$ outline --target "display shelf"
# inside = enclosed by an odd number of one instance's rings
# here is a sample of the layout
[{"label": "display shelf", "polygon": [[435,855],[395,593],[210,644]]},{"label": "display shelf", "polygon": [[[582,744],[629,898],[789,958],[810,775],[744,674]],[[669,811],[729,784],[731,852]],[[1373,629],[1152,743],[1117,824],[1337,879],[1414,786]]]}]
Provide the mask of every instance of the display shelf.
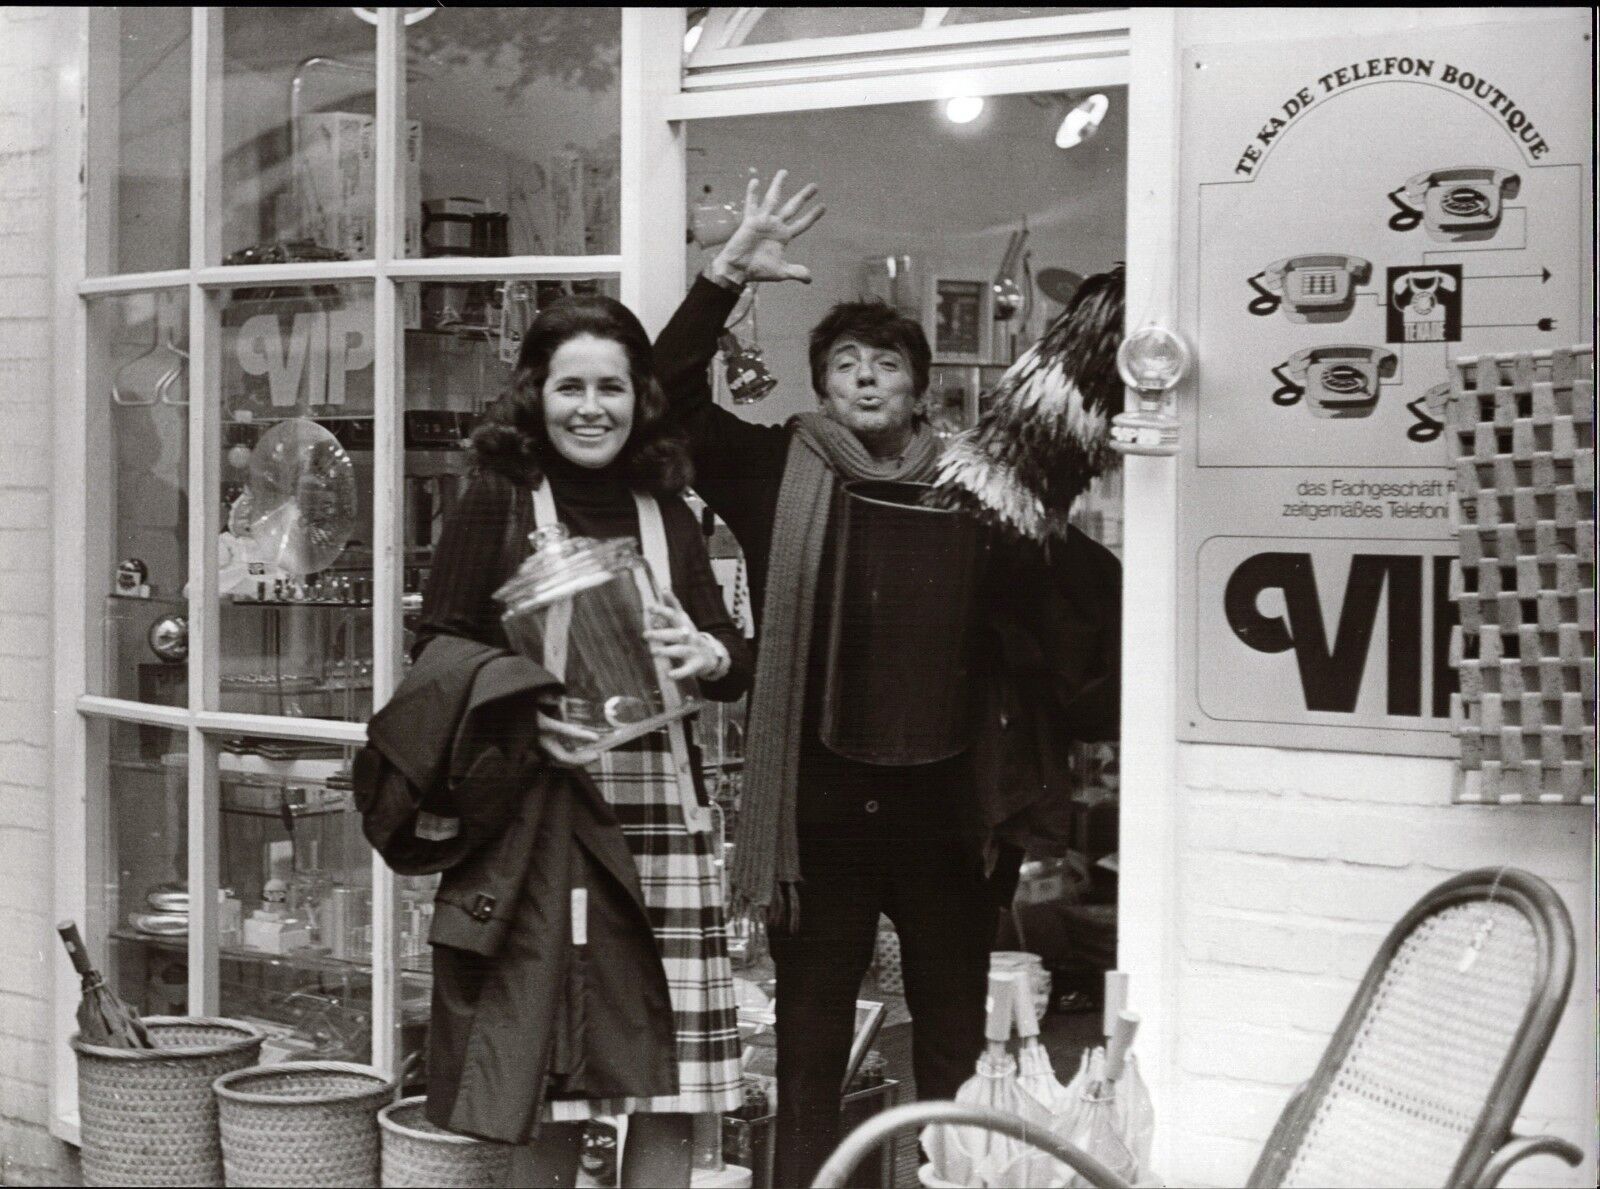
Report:
[{"label": "display shelf", "polygon": [[[218,954],[222,959],[283,965],[316,973],[351,973],[371,976],[371,962],[354,959],[341,959],[317,948],[295,950],[284,954],[242,946],[218,946]],[[139,944],[174,953],[188,954],[188,934],[149,934],[124,926],[111,929],[108,935],[112,940],[130,944]],[[419,980],[430,989],[432,984],[431,956],[425,954],[401,959],[400,968],[406,978]]]}]

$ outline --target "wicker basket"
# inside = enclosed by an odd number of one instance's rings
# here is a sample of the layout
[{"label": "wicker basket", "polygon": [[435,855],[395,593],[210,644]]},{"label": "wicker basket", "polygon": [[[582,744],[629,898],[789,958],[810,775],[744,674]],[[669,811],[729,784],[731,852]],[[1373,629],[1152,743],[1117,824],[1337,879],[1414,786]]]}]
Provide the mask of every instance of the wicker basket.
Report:
[{"label": "wicker basket", "polygon": [[82,1173],[85,1186],[219,1186],[224,1183],[216,1103],[210,1086],[218,1076],[252,1065],[258,1060],[263,1035],[248,1024],[213,1017],[147,1017],[145,1021],[157,1049],[126,1049],[84,1043],[75,1034],[69,1043],[77,1055]]},{"label": "wicker basket", "polygon": [[512,1147],[439,1128],[425,1117],[426,1096],[408,1097],[381,1109],[378,1118],[382,1133],[382,1186],[386,1189],[415,1189],[491,1187],[503,1184]]},{"label": "wicker basket", "polygon": [[258,1066],[222,1076],[214,1082],[227,1186],[370,1186],[378,1184],[380,1163],[377,1112],[393,1095],[396,1083],[367,1066],[339,1062],[311,1061]]}]

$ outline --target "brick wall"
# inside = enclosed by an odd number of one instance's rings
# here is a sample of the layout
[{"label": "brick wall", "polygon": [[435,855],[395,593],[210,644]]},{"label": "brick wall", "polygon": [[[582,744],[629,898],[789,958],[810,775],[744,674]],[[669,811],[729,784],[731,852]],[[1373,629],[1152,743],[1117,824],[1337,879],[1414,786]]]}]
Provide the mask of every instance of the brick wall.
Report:
[{"label": "brick wall", "polygon": [[57,959],[49,921],[51,830],[50,767],[52,675],[51,642],[52,299],[51,132],[56,21],[51,8],[0,8],[0,426],[0,674],[0,872],[0,935],[6,946],[0,966],[0,1183],[57,1184],[76,1180],[75,1156],[47,1132],[51,963]]},{"label": "brick wall", "polygon": [[1242,1184],[1293,1087],[1310,1075],[1384,933],[1424,892],[1458,871],[1508,862],[1547,879],[1568,905],[1578,936],[1576,975],[1569,1006],[1527,1101],[1519,1132],[1561,1134],[1589,1152],[1587,1165],[1573,1172],[1549,1157],[1531,1161],[1507,1185],[1595,1185],[1593,1019],[1594,907],[1592,810],[1573,807],[1475,807],[1450,805],[1451,764],[1429,760],[1190,745],[1180,749],[1182,814],[1179,839],[1176,1078],[1164,1125],[1174,1130],[1172,1179],[1181,1184]]}]

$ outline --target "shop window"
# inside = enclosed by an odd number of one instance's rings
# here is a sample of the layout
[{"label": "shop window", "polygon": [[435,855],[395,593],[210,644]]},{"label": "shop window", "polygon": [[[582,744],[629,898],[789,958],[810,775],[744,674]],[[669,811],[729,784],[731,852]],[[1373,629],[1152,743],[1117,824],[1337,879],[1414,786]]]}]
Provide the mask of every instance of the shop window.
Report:
[{"label": "shop window", "polygon": [[242,264],[373,257],[375,28],[348,7],[273,8],[231,7],[223,10],[222,142],[214,154],[221,184],[223,262]]},{"label": "shop window", "polygon": [[188,937],[189,931],[188,794],[186,733],[155,726],[99,720],[90,727],[95,752],[104,757],[103,768],[95,774],[104,784],[106,810],[98,825],[98,845],[92,850],[84,937],[94,955],[104,938],[104,960],[100,967],[114,993],[145,1015],[183,1015],[188,1011]]},{"label": "shop window", "polygon": [[188,164],[189,136],[191,9],[172,7],[110,7],[90,11],[89,98],[99,116],[87,162],[92,218],[104,237],[89,261],[90,274],[142,272],[186,267],[188,260],[189,177]]},{"label": "shop window", "polygon": [[246,713],[365,721],[372,709],[372,665],[374,370],[372,288],[365,284],[237,288],[220,296],[222,501],[228,511],[218,547],[221,647],[221,709]]},{"label": "shop window", "polygon": [[619,252],[621,8],[498,8],[440,8],[408,29],[405,256],[572,256]]},{"label": "shop window", "polygon": [[446,523],[464,493],[472,463],[467,441],[491,403],[506,393],[526,328],[540,309],[571,294],[596,293],[617,298],[617,283],[609,278],[547,279],[527,277],[506,280],[410,283],[404,287],[405,332],[404,479],[401,514],[404,548],[402,665],[408,663],[435,548]]},{"label": "shop window", "polygon": [[188,605],[184,594],[188,576],[188,327],[186,290],[162,290],[94,299],[88,307],[90,357],[87,362],[90,434],[96,448],[89,450],[93,489],[105,493],[104,518],[91,526],[90,622],[99,622],[99,657],[90,660],[89,692],[141,702],[174,706],[187,705]]}]

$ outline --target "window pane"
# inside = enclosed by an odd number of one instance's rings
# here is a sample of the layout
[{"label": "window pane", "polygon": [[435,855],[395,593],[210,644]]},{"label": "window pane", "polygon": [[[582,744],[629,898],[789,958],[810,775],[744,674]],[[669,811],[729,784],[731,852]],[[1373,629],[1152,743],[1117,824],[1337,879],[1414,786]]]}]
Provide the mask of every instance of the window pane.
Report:
[{"label": "window pane", "polygon": [[220,708],[227,711],[354,720],[368,718],[371,707],[373,312],[370,284],[238,288],[220,298],[222,498],[227,513],[218,551],[222,646]]},{"label": "window pane", "polygon": [[[619,251],[620,96],[618,86],[621,16],[620,8],[478,8],[441,8],[409,28],[408,129],[406,255],[563,255],[614,254]],[[412,217],[422,202],[420,222]]]},{"label": "window pane", "polygon": [[231,7],[223,9],[224,82],[223,141],[221,148],[222,251],[226,263],[257,263],[288,259],[368,258],[373,254],[373,136],[375,31],[358,9],[344,7],[303,8]]},{"label": "window pane", "polygon": [[163,291],[93,299],[88,303],[90,423],[104,447],[88,451],[93,490],[103,493],[89,527],[92,552],[90,595],[101,607],[101,665],[90,675],[89,692],[164,705],[186,705],[188,521],[187,494],[188,442],[187,293]]},{"label": "window pane", "polygon": [[714,51],[757,45],[1011,20],[1079,15],[1108,9],[1057,7],[973,7],[942,9],[910,7],[776,7],[757,8],[711,7],[699,22],[691,15],[691,28],[703,28],[689,41],[688,65],[696,65],[696,58]]},{"label": "window pane", "polygon": [[349,788],[350,748],[284,740],[238,739],[226,741],[219,757],[220,811],[219,961],[222,1015],[251,1021],[269,1035],[262,1059],[311,1058],[364,1062],[369,1059],[371,1036],[371,850],[363,838]]},{"label": "window pane", "polygon": [[102,936],[106,938],[103,972],[114,992],[144,1015],[181,1015],[187,1012],[188,874],[186,735],[154,726],[101,721],[90,724],[107,762],[105,812],[90,817],[101,822],[98,852],[100,879],[91,878],[85,940],[93,955]]},{"label": "window pane", "polygon": [[191,9],[115,7],[91,9],[90,142],[88,173],[90,192],[90,273],[151,271],[187,267],[190,50]]},{"label": "window pane", "polygon": [[413,646],[433,550],[464,489],[470,457],[462,445],[488,405],[503,393],[517,358],[522,334],[538,311],[576,291],[618,296],[615,279],[543,280],[529,279],[502,282],[442,282],[405,285],[405,305],[417,326],[406,329],[405,396],[405,482],[401,513],[403,517],[405,653]]}]

